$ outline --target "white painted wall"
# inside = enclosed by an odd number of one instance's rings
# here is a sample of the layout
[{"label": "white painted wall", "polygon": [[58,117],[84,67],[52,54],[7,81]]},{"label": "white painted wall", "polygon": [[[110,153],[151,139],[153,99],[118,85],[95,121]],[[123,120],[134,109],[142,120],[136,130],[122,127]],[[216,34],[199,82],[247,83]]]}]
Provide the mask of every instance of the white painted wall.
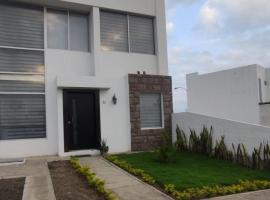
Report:
[{"label": "white painted wall", "polygon": [[264,69],[257,65],[248,66],[200,75],[195,73],[187,75],[188,107],[188,112],[198,113],[215,117],[239,121],[256,124],[260,124],[260,115],[258,85],[258,71]]},{"label": "white painted wall", "polygon": [[172,119],[173,137],[175,142],[176,135],[175,131],[177,125],[184,130],[186,134],[190,135],[190,129],[195,129],[198,135],[204,126],[209,128],[213,125],[213,133],[214,139],[218,139],[222,136],[225,136],[226,143],[228,147],[231,147],[232,143],[236,145],[240,143],[244,143],[249,153],[251,153],[254,148],[259,146],[261,142],[270,142],[270,127],[262,126],[240,122],[218,118],[192,113],[184,112],[186,113],[177,113],[172,115]]},{"label": "white painted wall", "polygon": [[[46,97],[47,138],[43,139],[14,140],[10,141],[0,141],[0,157],[36,156],[39,155],[70,155],[64,153],[63,130],[63,88],[100,88],[100,94],[101,137],[107,140],[111,152],[120,152],[129,151],[131,147],[128,79],[128,74],[146,71],[147,74],[160,75],[168,75],[168,69],[166,35],[166,24],[164,0],[92,0],[49,0],[45,2],[37,0],[24,0],[22,1],[52,6],[67,8],[75,8],[81,10],[89,10],[91,14],[90,21],[90,35],[91,53],[80,52],[64,50],[55,50],[46,48],[46,24],[45,27],[45,43]],[[118,52],[105,52],[100,49],[100,24],[99,7],[126,11],[154,16],[156,17],[156,55],[152,55]],[[117,105],[112,104],[112,98],[114,93],[118,99]],[[88,151],[83,153],[92,153],[92,151]]]}]

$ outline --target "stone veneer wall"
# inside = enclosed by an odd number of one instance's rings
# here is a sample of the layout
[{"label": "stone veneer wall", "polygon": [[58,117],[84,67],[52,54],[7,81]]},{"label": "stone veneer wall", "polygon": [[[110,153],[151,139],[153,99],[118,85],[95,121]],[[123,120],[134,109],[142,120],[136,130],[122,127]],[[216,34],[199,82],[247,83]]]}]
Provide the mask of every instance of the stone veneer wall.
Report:
[{"label": "stone veneer wall", "polygon": [[[131,151],[139,151],[152,150],[157,147],[160,143],[160,138],[161,133],[165,130],[171,134],[171,127],[172,123],[171,120],[173,110],[172,105],[172,82],[170,76],[150,75],[143,75],[129,74],[129,91],[130,109],[131,131]],[[140,92],[152,92],[161,93],[163,97],[163,107],[164,129],[152,129],[142,130],[140,126]]]}]

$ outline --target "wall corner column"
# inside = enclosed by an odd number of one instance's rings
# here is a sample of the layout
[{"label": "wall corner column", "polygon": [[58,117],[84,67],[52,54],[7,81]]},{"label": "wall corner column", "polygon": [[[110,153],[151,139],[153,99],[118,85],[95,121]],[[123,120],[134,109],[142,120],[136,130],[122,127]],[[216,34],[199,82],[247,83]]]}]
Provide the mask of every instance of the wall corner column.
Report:
[{"label": "wall corner column", "polygon": [[157,28],[156,29],[156,42],[157,46],[156,47],[158,63],[158,69],[159,75],[167,75],[169,74],[168,69],[168,61],[167,42],[166,22],[165,4],[165,0],[156,0],[156,27],[159,27]]},{"label": "wall corner column", "polygon": [[99,72],[100,50],[100,9],[97,7],[92,7],[91,18],[90,31],[91,29],[91,51],[93,55],[93,62],[94,72],[94,76],[98,76]]}]

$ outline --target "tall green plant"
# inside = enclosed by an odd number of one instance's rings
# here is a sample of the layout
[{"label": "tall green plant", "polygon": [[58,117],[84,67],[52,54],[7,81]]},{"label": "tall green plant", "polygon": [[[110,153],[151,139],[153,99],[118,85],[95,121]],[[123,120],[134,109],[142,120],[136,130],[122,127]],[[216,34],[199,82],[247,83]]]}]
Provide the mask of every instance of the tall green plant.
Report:
[{"label": "tall green plant", "polygon": [[157,152],[157,159],[159,162],[166,163],[171,161],[172,159],[173,150],[171,136],[165,131],[161,133],[161,143],[156,152]]},{"label": "tall green plant", "polygon": [[184,151],[188,150],[188,147],[187,138],[183,130],[179,128],[178,124],[177,126],[176,131],[176,137],[177,137],[176,139],[175,146],[178,151]]}]

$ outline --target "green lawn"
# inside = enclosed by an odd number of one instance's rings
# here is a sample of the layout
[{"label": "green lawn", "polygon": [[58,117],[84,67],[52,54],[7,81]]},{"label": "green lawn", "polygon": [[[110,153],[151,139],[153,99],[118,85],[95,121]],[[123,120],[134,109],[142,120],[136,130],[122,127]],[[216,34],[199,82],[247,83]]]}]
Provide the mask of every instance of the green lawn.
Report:
[{"label": "green lawn", "polygon": [[128,154],[124,154],[118,155],[119,159],[124,160],[131,164],[133,166],[145,170],[149,175],[153,176],[158,183],[162,184],[166,184],[171,183],[176,185],[177,189],[182,190],[187,188],[196,187],[208,186],[221,185],[228,185],[236,183],[240,180],[253,180],[257,179],[264,180],[270,180],[270,171],[261,171],[248,169],[232,163],[215,159],[209,158],[205,156],[191,153],[180,153],[176,154],[174,163],[170,163],[166,164],[156,162],[155,157],[156,157],[155,153],[145,152],[146,153]]}]

